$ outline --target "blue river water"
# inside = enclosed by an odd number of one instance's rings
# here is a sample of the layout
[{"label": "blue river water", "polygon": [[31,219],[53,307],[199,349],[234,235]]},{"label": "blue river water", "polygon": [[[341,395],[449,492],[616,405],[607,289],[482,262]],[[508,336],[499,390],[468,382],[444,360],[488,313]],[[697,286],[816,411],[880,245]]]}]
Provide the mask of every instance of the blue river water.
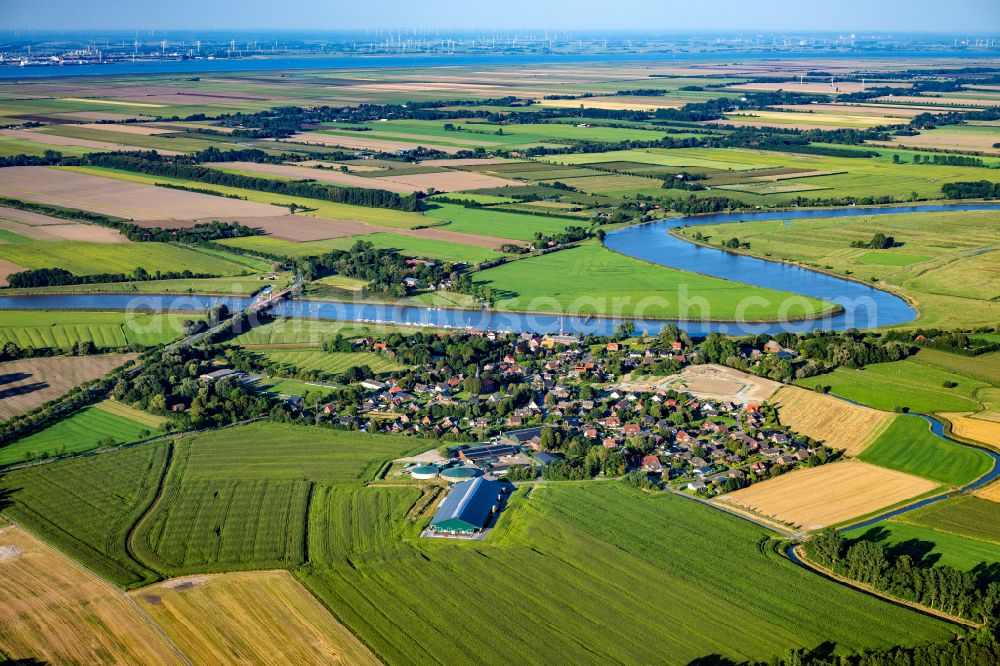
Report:
[{"label": "blue river water", "polygon": [[[655,332],[667,324],[676,324],[694,336],[715,332],[734,334],[771,334],[783,331],[837,330],[883,326],[911,321],[917,314],[904,300],[892,294],[864,284],[789,265],[699,246],[669,235],[668,230],[677,226],[774,219],[793,220],[826,217],[930,212],[945,210],[1000,210],[1000,203],[954,205],[919,205],[890,208],[798,209],[785,212],[760,212],[698,216],[661,221],[626,228],[608,234],[605,243],[610,249],[653,263],[744,283],[827,300],[843,306],[843,314],[817,319],[769,323],[711,321],[696,307],[688,321],[653,319],[635,320],[638,332]],[[281,302],[273,307],[274,313],[291,317],[503,331],[607,335],[623,320],[575,314],[538,314],[485,310],[471,310],[304,299]],[[90,309],[202,311],[213,303],[226,303],[232,310],[241,309],[252,303],[249,298],[188,295],[78,294],[41,294],[26,296],[0,296],[0,309]],[[792,297],[789,316],[803,314]]]},{"label": "blue river water", "polygon": [[410,68],[414,67],[548,64],[552,65],[594,62],[607,63],[690,61],[730,61],[734,58],[779,60],[784,59],[884,58],[919,59],[947,57],[952,58],[977,58],[991,56],[992,52],[948,51],[917,51],[891,50],[799,52],[793,51],[734,51],[707,53],[672,52],[559,55],[554,54],[502,55],[441,54],[434,55],[300,56],[235,59],[172,60],[139,62],[126,61],[102,64],[51,66],[0,66],[0,79],[20,79],[54,77],[136,74],[187,74],[261,71],[378,68]]}]

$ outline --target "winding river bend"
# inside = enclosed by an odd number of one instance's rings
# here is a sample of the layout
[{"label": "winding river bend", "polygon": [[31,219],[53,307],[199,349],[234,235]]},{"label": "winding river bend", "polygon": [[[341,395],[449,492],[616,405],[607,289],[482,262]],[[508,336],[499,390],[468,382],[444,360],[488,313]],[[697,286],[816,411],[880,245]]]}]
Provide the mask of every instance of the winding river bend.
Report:
[{"label": "winding river bend", "polygon": [[[1000,203],[950,205],[918,205],[901,207],[816,209],[718,214],[657,221],[610,232],[605,240],[606,247],[629,256],[660,265],[748,284],[826,300],[842,306],[842,313],[824,318],[791,322],[751,323],[646,319],[636,321],[637,331],[655,332],[666,324],[675,324],[696,336],[716,332],[735,334],[770,334],[784,331],[801,332],[822,328],[828,330],[877,327],[909,322],[917,313],[900,297],[868,285],[803,268],[700,246],[670,235],[670,228],[731,222],[783,219],[794,225],[795,220],[832,217],[974,210],[1000,210]],[[622,320],[597,317],[455,309],[402,305],[302,299],[274,305],[275,314],[304,318],[523,332],[553,333],[557,332],[604,335],[611,333]],[[26,296],[0,296],[0,309],[95,309],[199,311],[215,303],[225,303],[232,309],[241,309],[252,303],[250,298],[188,295],[74,294],[41,294]]]}]

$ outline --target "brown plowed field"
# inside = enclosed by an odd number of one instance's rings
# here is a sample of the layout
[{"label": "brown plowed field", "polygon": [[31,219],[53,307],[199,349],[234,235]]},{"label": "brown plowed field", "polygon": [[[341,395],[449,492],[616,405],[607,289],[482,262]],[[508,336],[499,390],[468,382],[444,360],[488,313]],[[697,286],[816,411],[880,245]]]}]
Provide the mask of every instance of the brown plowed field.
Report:
[{"label": "brown plowed field", "polygon": [[[11,129],[1,129],[0,134],[14,138],[30,141],[46,145],[57,146],[75,146],[104,151],[149,151],[149,148],[125,145],[116,143],[66,137],[27,130]],[[161,155],[180,155],[185,153],[175,151],[163,150],[157,150]]]},{"label": "brown plowed field", "polygon": [[129,243],[128,239],[115,230],[91,224],[75,223],[64,221],[60,224],[53,224],[41,226],[31,226],[0,218],[0,228],[9,231],[34,239],[41,241],[70,240],[105,243]]},{"label": "brown plowed field", "polygon": [[7,278],[11,273],[16,273],[24,270],[26,268],[0,258],[0,286],[5,287],[9,285]]},{"label": "brown plowed field", "polygon": [[273,217],[278,209],[271,205],[165,188],[145,184],[46,167],[12,167],[0,170],[0,195],[37,202],[85,210],[135,220],[190,219],[211,217],[215,219],[251,217]]},{"label": "brown plowed field", "polygon": [[128,361],[136,358],[138,354],[116,354],[112,355],[70,357],[66,356],[44,357],[11,361],[0,364],[0,418],[5,420],[26,412],[64,394],[77,385],[101,377]]}]

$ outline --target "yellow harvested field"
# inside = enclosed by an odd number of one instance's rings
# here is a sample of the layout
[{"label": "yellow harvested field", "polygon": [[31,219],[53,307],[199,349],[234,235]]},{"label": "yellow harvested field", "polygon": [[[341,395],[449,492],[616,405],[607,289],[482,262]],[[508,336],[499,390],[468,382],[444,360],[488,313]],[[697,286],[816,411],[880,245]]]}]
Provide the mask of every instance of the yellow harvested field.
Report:
[{"label": "yellow harvested field", "polygon": [[381,663],[359,640],[344,627],[287,571],[266,571],[197,576],[171,580],[128,593],[136,602],[164,631],[169,638],[196,664],[242,663],[247,664],[311,664],[375,665]]},{"label": "yellow harvested field", "polygon": [[743,507],[759,515],[807,530],[812,530],[866,515],[928,492],[938,487],[936,483],[911,475],[855,460],[850,460],[796,470],[727,495],[720,496],[719,501]]},{"label": "yellow harvested field", "polygon": [[994,481],[994,482],[974,492],[975,496],[995,502],[1000,502],[1000,481]]},{"label": "yellow harvested field", "polygon": [[0,170],[0,195],[25,200],[84,210],[136,220],[185,219],[213,217],[214,219],[273,216],[282,210],[271,205],[165,188],[113,178],[107,178],[59,168],[39,167],[11,167]]},{"label": "yellow harvested field", "polygon": [[294,134],[290,138],[278,142],[292,142],[313,145],[332,146],[360,150],[368,150],[380,152],[393,152],[399,150],[411,150],[419,144],[426,148],[452,154],[459,152],[462,148],[412,141],[395,141],[384,139],[369,139],[362,136],[355,137],[339,136],[328,134],[308,132]]},{"label": "yellow harvested field", "polygon": [[28,411],[64,394],[77,385],[101,377],[128,361],[136,358],[138,354],[112,354],[93,356],[59,356],[24,359],[0,363],[0,419],[8,419]]},{"label": "yellow harvested field", "polygon": [[951,422],[953,432],[957,435],[964,438],[994,446],[1000,448],[1000,422],[985,419],[980,416],[969,413],[944,413],[941,415]]},{"label": "yellow harvested field", "polygon": [[858,455],[883,431],[895,417],[889,413],[858,405],[802,388],[787,386],[782,388],[772,397],[771,402],[778,407],[778,415],[782,424],[836,449],[844,449],[848,455]]},{"label": "yellow harvested field", "polygon": [[179,664],[185,663],[125,595],[72,561],[16,526],[0,528],[0,653],[13,660],[30,659],[56,664]]},{"label": "yellow harvested field", "polygon": [[168,421],[168,417],[151,414],[114,400],[109,398],[102,401],[93,406],[97,409],[129,419],[151,428],[160,429],[164,427]]},{"label": "yellow harvested field", "polygon": [[[103,151],[149,151],[149,148],[119,144],[110,142],[73,138],[27,130],[13,129],[1,129],[0,134],[1,135],[51,146],[75,146]],[[158,149],[157,152],[164,155],[182,155],[182,152]]]}]

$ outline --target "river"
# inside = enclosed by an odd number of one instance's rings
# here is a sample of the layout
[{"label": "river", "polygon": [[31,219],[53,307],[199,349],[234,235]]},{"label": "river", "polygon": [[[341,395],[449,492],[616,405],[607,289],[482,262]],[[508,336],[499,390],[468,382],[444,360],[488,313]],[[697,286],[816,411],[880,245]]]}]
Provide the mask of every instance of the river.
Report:
[{"label": "river", "polygon": [[544,64],[548,65],[614,62],[624,64],[631,62],[710,61],[730,62],[734,59],[773,60],[791,59],[890,58],[900,59],[957,58],[974,58],[989,57],[991,52],[895,50],[867,50],[803,52],[774,50],[749,51],[728,50],[713,52],[685,52],[504,55],[441,54],[437,55],[386,55],[286,56],[258,58],[143,61],[120,61],[111,63],[55,66],[0,66],[0,79],[27,79],[31,78],[137,74],[144,75],[297,70],[318,70],[471,66]]},{"label": "river", "polygon": [[[694,336],[715,332],[734,334],[772,334],[783,331],[802,332],[820,328],[830,330],[879,327],[911,321],[917,313],[900,297],[864,284],[802,268],[700,246],[670,235],[669,229],[687,225],[701,225],[727,222],[781,219],[793,220],[825,217],[916,213],[949,210],[1000,210],[1000,203],[979,204],[925,205],[885,208],[799,209],[783,212],[752,212],[698,216],[658,221],[610,232],[604,241],[610,249],[653,263],[744,283],[823,299],[843,306],[843,313],[831,317],[783,323],[749,323],[647,319],[636,321],[637,331],[654,332],[667,324],[676,324]],[[279,315],[327,320],[373,322],[502,331],[606,335],[614,331],[621,320],[596,317],[475,310],[301,299],[281,302],[272,309]],[[179,295],[87,294],[41,294],[26,296],[0,296],[0,309],[89,309],[201,311],[215,303],[225,303],[233,310],[242,309],[251,303],[250,298]]]}]

